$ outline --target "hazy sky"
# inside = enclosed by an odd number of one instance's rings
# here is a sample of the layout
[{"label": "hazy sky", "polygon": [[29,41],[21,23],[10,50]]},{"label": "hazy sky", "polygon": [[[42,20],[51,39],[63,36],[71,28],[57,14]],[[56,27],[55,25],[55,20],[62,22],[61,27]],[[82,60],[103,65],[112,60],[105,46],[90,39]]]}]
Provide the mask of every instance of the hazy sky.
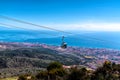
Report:
[{"label": "hazy sky", "polygon": [[[23,20],[46,26],[62,30],[62,29],[67,30],[92,30],[99,31],[97,30],[104,31],[120,31],[120,0],[0,0],[0,14],[15,18],[22,20]],[[18,26],[28,28],[28,27],[32,29],[37,29],[37,27],[35,27],[27,25],[20,24],[0,18],[0,22],[1,22]]]}]

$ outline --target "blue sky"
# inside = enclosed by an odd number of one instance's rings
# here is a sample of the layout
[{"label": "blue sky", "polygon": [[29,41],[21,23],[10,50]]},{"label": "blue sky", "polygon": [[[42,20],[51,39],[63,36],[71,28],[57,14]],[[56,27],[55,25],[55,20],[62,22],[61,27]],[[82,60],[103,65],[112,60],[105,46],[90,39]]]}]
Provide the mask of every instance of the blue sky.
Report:
[{"label": "blue sky", "polygon": [[[42,25],[47,26],[58,29],[71,30],[95,30],[116,31],[120,31],[120,0],[0,0],[0,14],[15,18],[22,20],[29,21],[38,24]],[[2,22],[12,24],[23,27],[27,28],[29,27],[28,26],[28,25],[19,24],[14,22],[1,19],[0,20]],[[32,27],[32,26],[28,28],[30,28],[38,29],[36,27]]]}]

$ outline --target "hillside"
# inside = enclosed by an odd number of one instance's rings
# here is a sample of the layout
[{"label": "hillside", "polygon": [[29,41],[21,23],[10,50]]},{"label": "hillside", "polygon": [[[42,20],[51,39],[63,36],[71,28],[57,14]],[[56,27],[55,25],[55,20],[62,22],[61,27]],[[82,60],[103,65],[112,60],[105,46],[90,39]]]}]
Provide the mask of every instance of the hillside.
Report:
[{"label": "hillside", "polygon": [[29,73],[35,74],[36,73],[40,70],[46,68],[50,62],[52,62],[56,61],[60,62],[65,65],[76,65],[85,66],[93,69],[97,69],[95,68],[102,65],[101,64],[105,61],[105,59],[118,63],[120,60],[118,57],[120,56],[120,51],[115,50],[101,49],[83,48],[74,47],[70,47],[66,49],[61,49],[60,47],[56,46],[51,46],[44,44],[40,44],[22,43],[0,43],[0,77],[7,77],[16,76],[20,74]]}]

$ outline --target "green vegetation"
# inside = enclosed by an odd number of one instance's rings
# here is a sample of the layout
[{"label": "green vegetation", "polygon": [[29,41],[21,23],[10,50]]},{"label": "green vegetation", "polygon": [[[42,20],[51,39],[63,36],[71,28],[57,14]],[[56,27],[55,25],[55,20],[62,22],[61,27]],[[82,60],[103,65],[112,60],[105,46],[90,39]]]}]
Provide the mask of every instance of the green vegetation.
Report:
[{"label": "green vegetation", "polygon": [[79,64],[76,62],[79,62],[79,59],[72,56],[64,55],[60,54],[59,55],[57,51],[45,48],[39,47],[34,47],[32,48],[22,48],[10,50],[8,49],[9,50],[0,51],[0,78],[10,77],[15,76],[17,76],[21,74],[30,73],[35,74],[39,72],[39,70],[46,68],[47,68],[48,64],[55,61],[61,62],[63,64],[68,65]]},{"label": "green vegetation", "polygon": [[120,80],[120,64],[116,64],[109,61],[105,61],[105,63],[103,64],[104,65],[98,68],[94,71],[90,71],[85,68],[81,68],[79,69],[76,67],[75,67],[68,69],[64,69],[61,64],[61,63],[56,62],[50,63],[50,65],[48,66],[46,71],[41,71],[36,75],[33,77],[32,75],[30,79],[28,79],[26,78],[31,76],[30,75],[28,76],[22,76],[22,77],[20,76],[18,80]]},{"label": "green vegetation", "polygon": [[53,62],[52,64],[51,62],[47,68],[48,71],[52,71],[54,69],[61,69],[62,68],[62,64],[61,64],[57,62]]},{"label": "green vegetation", "polygon": [[88,71],[85,69],[87,68],[76,69],[78,68],[73,68],[69,75],[67,80],[89,80],[90,76],[89,78]]},{"label": "green vegetation", "polygon": [[71,56],[58,54],[58,52],[54,50],[51,50],[46,48],[42,48],[38,47],[40,48],[21,48],[13,50],[10,50],[0,51],[0,68],[6,68],[15,67],[13,68],[18,67],[29,67],[27,66],[33,67],[37,67],[46,68],[50,62],[57,61],[62,63],[63,64],[67,65],[78,64],[77,61],[78,63],[79,59],[75,57]]},{"label": "green vegetation", "polygon": [[97,68],[98,69],[94,72],[92,78],[91,76],[92,80],[120,80],[120,64],[117,64],[107,61],[102,65],[104,66]]},{"label": "green vegetation", "polygon": [[49,63],[51,64],[47,67],[47,71],[44,71],[43,73],[43,71],[36,75],[36,79],[39,80],[41,79],[46,80],[54,80],[64,77],[65,74],[66,76],[66,71],[63,69],[62,64],[57,62],[52,62],[54,63]]},{"label": "green vegetation", "polygon": [[[82,67],[84,66],[86,67],[85,63],[90,63],[97,64],[95,63],[94,62],[95,58],[87,57],[89,56],[84,57],[83,55],[79,54],[78,53],[79,57],[74,55],[76,53],[70,53],[73,55],[68,54],[60,53],[55,50],[39,47],[34,47],[29,48],[21,48],[9,50],[0,51],[0,78],[4,78],[5,79],[0,79],[1,80],[120,80],[120,64],[117,64],[107,61],[102,65],[104,66],[99,67],[95,70],[94,71],[90,70],[88,70],[85,68]],[[80,66],[75,66],[68,69],[64,68],[63,69],[63,65],[78,65]],[[15,78],[16,79],[10,78],[6,78],[7,77],[11,77],[14,76],[19,76],[19,79]],[[53,62],[56,61],[58,62]],[[28,74],[30,75],[25,75]],[[59,62],[61,63],[58,63]],[[21,75],[22,74],[24,75]]]}]

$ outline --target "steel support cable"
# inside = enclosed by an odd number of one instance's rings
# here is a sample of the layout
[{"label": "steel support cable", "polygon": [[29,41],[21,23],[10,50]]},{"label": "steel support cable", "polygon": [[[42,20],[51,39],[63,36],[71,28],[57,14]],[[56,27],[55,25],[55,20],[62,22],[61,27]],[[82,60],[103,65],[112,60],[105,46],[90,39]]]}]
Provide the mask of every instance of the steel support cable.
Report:
[{"label": "steel support cable", "polygon": [[[9,26],[9,30],[11,26],[12,29],[12,27],[15,28],[26,30],[26,29],[26,28],[19,27],[14,25],[3,23],[0,22],[1,25]],[[56,37],[62,37],[57,35],[47,33],[41,32],[39,33],[45,34]],[[74,42],[77,42],[75,41],[79,42],[80,39],[77,37],[73,38],[69,37],[67,38],[75,39]],[[104,44],[103,43],[109,42],[107,41],[103,41],[102,43],[102,45],[106,45]],[[114,44],[115,46],[114,42],[110,41],[109,40],[110,44]],[[92,40],[94,39],[88,38],[86,39],[88,40]],[[32,29],[31,29],[27,29],[28,30],[37,31]],[[94,40],[101,42],[101,39],[100,41],[95,39]],[[82,37],[81,39],[83,39]],[[116,44],[118,44],[117,42]],[[85,38],[86,38],[86,37],[85,36]],[[120,44],[120,43],[119,42],[119,44]]]},{"label": "steel support cable", "polygon": [[43,26],[29,22],[21,20],[20,20],[13,18],[1,15],[0,16],[0,17],[6,19],[14,21],[21,23],[22,23],[34,26],[43,28],[51,30],[60,32],[69,34],[73,34],[72,33],[63,31],[61,30],[56,29],[45,26]]},{"label": "steel support cable", "polygon": [[[33,30],[33,29],[26,29],[26,28],[18,27],[19,26],[11,25],[11,24],[2,23],[0,22],[0,25],[9,26],[8,28],[10,29],[12,29],[12,28],[18,28],[18,29],[22,29],[22,30],[32,30],[32,31],[37,31],[37,30]],[[43,34],[46,34],[51,36],[57,37],[58,35],[55,35],[55,34],[49,34],[50,33],[38,32]],[[12,27],[10,28],[10,27]]]},{"label": "steel support cable", "polygon": [[[21,20],[20,20],[13,18],[1,15],[0,16],[0,17],[5,19],[10,20],[17,22],[26,24],[30,25],[44,28],[52,30],[59,32],[65,33],[71,35],[77,35],[79,34],[74,34],[70,32],[63,31],[56,29],[44,26],[43,26],[29,22]],[[96,38],[92,38],[88,36],[86,36],[80,35],[87,38],[95,39],[99,41],[104,41]]]},{"label": "steel support cable", "polygon": [[[83,37],[85,37],[89,39],[96,40],[102,42],[108,42],[115,43],[117,42],[108,41],[109,40],[104,40],[96,38],[90,37],[91,36],[87,36],[80,34],[76,34],[69,32],[64,31],[53,28],[48,27],[39,25],[40,24],[36,24],[29,22],[21,20],[20,20],[13,18],[1,15],[0,16],[0,17],[5,19],[17,22],[26,24],[34,26],[43,28],[55,31],[65,33],[71,35],[79,35]],[[118,44],[118,43],[117,43],[117,44]],[[120,44],[120,43],[119,43],[119,44]]]}]

